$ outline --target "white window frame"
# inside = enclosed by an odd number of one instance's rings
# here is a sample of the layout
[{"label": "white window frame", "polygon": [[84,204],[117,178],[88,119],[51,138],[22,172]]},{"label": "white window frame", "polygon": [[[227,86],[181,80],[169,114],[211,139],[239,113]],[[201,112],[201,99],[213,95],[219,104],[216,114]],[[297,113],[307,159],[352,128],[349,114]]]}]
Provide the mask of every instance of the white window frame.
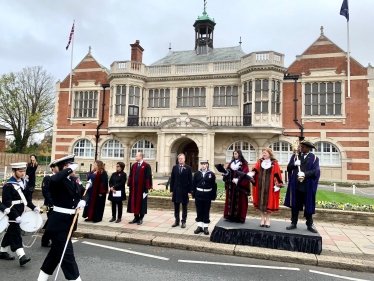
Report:
[{"label": "white window frame", "polygon": [[153,143],[147,140],[143,139],[136,142],[132,147],[130,151],[130,159],[133,160],[134,160],[137,153],[139,152],[143,152],[144,156],[144,159],[154,160],[156,157],[156,149],[153,144]]},{"label": "white window frame", "polygon": [[[226,161],[227,163],[231,162],[233,156],[233,152],[237,149],[241,150],[244,157],[248,162],[249,163],[255,163],[257,160],[257,154],[256,150],[251,143],[242,140],[238,140],[230,144],[226,151]],[[246,148],[247,145],[248,149],[242,149],[244,148],[242,147]]]},{"label": "white window frame", "polygon": [[103,145],[101,151],[101,158],[121,159],[125,158],[124,157],[124,148],[121,142],[117,140],[107,140]]},{"label": "white window frame", "polygon": [[[94,147],[92,143],[87,139],[79,139],[75,144],[73,148],[73,155],[74,153],[77,158],[85,158],[89,159],[94,158],[95,154]],[[84,146],[78,147],[76,146],[81,143],[84,142]],[[83,151],[83,157],[80,153],[82,149]],[[89,155],[87,157],[87,154],[91,154]],[[89,144],[88,146],[86,145]],[[77,148],[77,152],[76,150]]]},{"label": "white window frame", "polygon": [[[99,104],[101,89],[77,89],[75,90],[74,90],[72,96],[73,94],[72,103],[72,108],[71,119],[78,120],[98,120],[99,110]],[[91,93],[89,92],[97,93],[96,105],[97,106],[92,108],[96,110],[96,116],[92,117],[76,116],[75,115],[75,111],[79,109],[76,106],[76,94],[80,95],[80,93],[83,93],[83,96],[86,92],[89,94]],[[87,100],[90,101],[89,97]]]},{"label": "white window frame", "polygon": [[[316,142],[315,145],[317,149],[318,150],[312,149],[312,153],[316,155],[319,159],[319,165],[322,166],[329,166],[340,167],[341,165],[341,155],[339,150],[334,144],[327,142],[322,141],[320,142]],[[325,150],[331,150],[329,151],[323,151]]]},{"label": "white window frame", "polygon": [[[290,142],[283,141],[279,141],[274,143],[273,143],[269,146],[272,150],[274,154],[274,157],[278,160],[279,164],[283,165],[288,164],[291,157],[294,154],[292,148],[292,144],[288,143]],[[279,150],[277,150],[278,148],[279,146]]]}]

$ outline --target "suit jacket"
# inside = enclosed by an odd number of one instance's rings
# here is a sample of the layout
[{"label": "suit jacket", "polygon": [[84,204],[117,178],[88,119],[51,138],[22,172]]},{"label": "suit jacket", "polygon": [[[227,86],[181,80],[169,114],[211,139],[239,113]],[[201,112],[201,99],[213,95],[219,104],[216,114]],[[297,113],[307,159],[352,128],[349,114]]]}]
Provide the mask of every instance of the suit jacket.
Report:
[{"label": "suit jacket", "polygon": [[[50,177],[49,186],[49,191],[53,202],[55,207],[59,207],[74,210],[76,209],[77,205],[81,199],[86,200],[84,201],[88,202],[89,198],[88,192],[82,199],[82,196],[84,193],[84,189],[79,179],[80,178],[73,177],[67,178],[72,171],[69,167],[57,173]],[[74,218],[74,213],[73,215],[61,213],[55,211],[51,211],[49,216],[48,225],[46,230],[53,232],[64,232],[68,233]],[[76,230],[77,220],[73,229]]]},{"label": "suit jacket", "polygon": [[170,192],[173,192],[172,201],[172,202],[177,203],[187,203],[189,202],[188,193],[192,193],[192,171],[191,167],[185,164],[184,165],[182,169],[182,173],[180,173],[180,165],[178,164],[173,167],[171,175],[170,186]]},{"label": "suit jacket", "polygon": [[127,176],[125,172],[121,171],[123,172],[116,172],[111,175],[109,182],[109,187],[113,187],[115,191],[121,191],[121,197],[114,197],[112,191],[109,192],[109,195],[108,200],[113,201],[119,202],[120,201],[126,200],[125,185],[127,180]]}]

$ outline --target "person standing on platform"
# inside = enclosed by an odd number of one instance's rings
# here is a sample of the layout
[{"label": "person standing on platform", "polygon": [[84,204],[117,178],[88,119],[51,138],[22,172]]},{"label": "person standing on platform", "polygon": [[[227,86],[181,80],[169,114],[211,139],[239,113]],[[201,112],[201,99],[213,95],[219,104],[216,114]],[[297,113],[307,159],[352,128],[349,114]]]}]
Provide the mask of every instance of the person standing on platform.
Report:
[{"label": "person standing on platform", "polygon": [[[75,177],[74,171],[79,167],[74,161],[75,154],[59,159],[54,162],[58,168],[59,172],[50,177],[48,185],[51,198],[54,204],[54,208],[49,217],[48,225],[46,230],[50,232],[52,241],[51,248],[46,257],[42,265],[37,281],[47,281],[58,265],[61,259],[67,240],[69,232],[73,222],[76,209],[83,209],[90,198],[88,193],[84,196],[84,189],[79,178]],[[69,238],[61,264],[61,268],[67,280],[76,281],[82,281],[75,258],[71,239]],[[73,228],[74,232],[77,227],[77,220]]]},{"label": "person standing on platform", "polygon": [[248,206],[248,196],[251,194],[250,189],[250,184],[249,180],[244,177],[240,177],[237,173],[238,170],[246,175],[249,171],[248,163],[244,157],[241,150],[238,149],[233,152],[233,156],[232,160],[226,169],[226,173],[222,174],[224,182],[225,182],[226,196],[224,208],[224,218],[232,222],[239,222],[244,223],[246,218]]},{"label": "person standing on platform", "polygon": [[179,226],[180,222],[180,204],[182,204],[182,213],[181,228],[186,228],[187,210],[188,202],[192,192],[192,171],[191,167],[185,164],[185,154],[178,154],[178,165],[175,165],[172,170],[170,184],[170,195],[174,204],[174,209],[175,223],[171,226],[174,227]]},{"label": "person standing on platform", "polygon": [[[122,162],[117,162],[116,167],[116,172],[113,173],[110,178],[109,183],[110,190],[108,200],[112,201],[112,219],[108,222],[114,222],[118,223],[121,222],[122,217],[123,205],[123,201],[126,200],[126,195],[125,188],[127,177],[126,173],[124,171],[126,165]],[[116,220],[116,214],[118,208],[118,216]]]},{"label": "person standing on platform", "polygon": [[104,164],[101,160],[96,160],[93,166],[93,170],[89,176],[88,175],[88,180],[91,180],[92,184],[92,188],[88,191],[90,196],[90,201],[84,210],[82,217],[87,219],[84,221],[91,221],[95,223],[102,221],[103,216],[105,207],[106,198],[106,194],[108,194],[109,185],[108,182],[108,175],[105,169]]},{"label": "person standing on platform", "polygon": [[36,173],[38,166],[38,164],[36,160],[36,155],[32,154],[31,156],[30,154],[30,161],[27,166],[25,179],[28,181],[27,185],[28,185],[30,193],[31,193],[31,199],[35,189],[36,183]]},{"label": "person standing on platform", "polygon": [[152,179],[152,173],[151,166],[143,160],[144,155],[142,152],[138,152],[135,157],[136,161],[132,166],[130,170],[129,179],[128,177],[129,195],[127,209],[128,213],[134,213],[134,219],[128,223],[132,224],[136,223],[140,226],[143,222],[144,215],[147,214],[147,206],[148,190],[153,188]]},{"label": "person standing on platform", "polygon": [[21,215],[25,212],[25,206],[40,214],[40,208],[35,206],[32,201],[31,194],[26,182],[24,179],[27,162],[22,162],[20,163],[16,163],[10,164],[12,168],[13,176],[4,184],[2,192],[2,202],[6,209],[10,209],[8,216],[10,221],[11,220],[16,222],[9,222],[9,225],[3,238],[1,244],[0,255],[0,259],[9,260],[15,260],[13,256],[9,255],[7,251],[9,246],[10,246],[12,252],[16,252],[19,259],[20,266],[22,266],[31,260],[30,258],[26,257],[23,247],[21,233],[20,225],[22,221]]},{"label": "person standing on platform", "polygon": [[[301,141],[300,148],[301,153],[298,154],[298,160],[295,154],[291,158],[287,167],[289,181],[284,205],[291,208],[291,225],[285,229],[290,230],[297,229],[297,225],[299,212],[304,210],[304,216],[306,220],[307,229],[313,233],[317,233],[317,231],[313,224],[313,220],[312,215],[315,214],[315,209],[316,195],[320,173],[319,160],[317,156],[310,152],[312,148],[316,149],[315,145],[309,141]],[[300,166],[300,173],[298,170]]]},{"label": "person standing on platform", "polygon": [[42,183],[42,192],[44,199],[44,203],[45,209],[47,213],[47,220],[44,225],[43,228],[45,230],[43,235],[41,239],[41,246],[44,247],[50,247],[51,245],[50,240],[51,242],[51,236],[50,232],[46,230],[46,229],[48,225],[48,219],[53,209],[53,201],[50,194],[49,189],[49,181],[51,176],[55,174],[60,171],[53,161],[50,165],[51,171],[52,169],[52,174],[44,177]]},{"label": "person standing on platform", "polygon": [[193,233],[198,234],[204,232],[205,235],[209,235],[208,227],[210,222],[210,213],[211,201],[216,199],[217,193],[217,187],[215,174],[209,169],[209,165],[207,160],[201,160],[200,162],[201,166],[200,170],[194,174],[193,181],[193,187],[192,196],[195,200],[197,216],[196,220],[197,224],[197,228]]},{"label": "person standing on platform", "polygon": [[261,214],[261,221],[260,226],[262,227],[266,226],[268,229],[270,226],[270,216],[272,212],[279,212],[279,205],[280,189],[283,183],[280,168],[278,162],[274,157],[273,151],[269,148],[264,148],[262,151],[262,158],[257,161],[252,171],[247,174],[251,177],[254,177],[254,182],[252,191],[254,208],[260,210]]}]

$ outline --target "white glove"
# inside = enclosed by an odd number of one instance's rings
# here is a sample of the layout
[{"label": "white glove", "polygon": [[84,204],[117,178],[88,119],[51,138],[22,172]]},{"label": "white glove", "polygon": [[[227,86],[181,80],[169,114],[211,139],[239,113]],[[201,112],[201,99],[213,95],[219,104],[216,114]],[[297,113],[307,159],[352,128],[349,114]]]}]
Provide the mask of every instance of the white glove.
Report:
[{"label": "white glove", "polygon": [[22,219],[19,215],[16,219],[16,223],[21,224],[22,223]]},{"label": "white glove", "polygon": [[39,213],[40,213],[40,208],[39,207],[35,207],[33,210],[34,212]]},{"label": "white glove", "polygon": [[9,214],[10,212],[10,208],[6,208],[4,211],[5,215]]},{"label": "white glove", "polygon": [[84,209],[84,208],[86,205],[86,201],[84,200],[80,200],[76,208],[76,209],[80,208],[78,209]]},{"label": "white glove", "polygon": [[255,173],[256,172],[250,171],[252,172],[248,172],[247,175],[251,177],[254,177]]},{"label": "white glove", "polygon": [[86,189],[90,189],[88,188],[92,187],[92,185],[91,178],[90,180],[86,182],[85,190]]},{"label": "white glove", "polygon": [[74,164],[76,163],[72,164],[68,167],[74,171],[78,168],[78,164]]},{"label": "white glove", "polygon": [[236,185],[237,185],[238,181],[238,178],[234,178],[233,180]]},{"label": "white glove", "polygon": [[301,171],[300,172],[299,171],[297,175],[299,176],[297,177],[305,177],[305,173]]},{"label": "white glove", "polygon": [[274,186],[274,192],[278,192],[280,189],[281,188],[275,185]]},{"label": "white glove", "polygon": [[300,160],[296,160],[294,163],[295,166],[300,166],[301,165],[301,161]]}]

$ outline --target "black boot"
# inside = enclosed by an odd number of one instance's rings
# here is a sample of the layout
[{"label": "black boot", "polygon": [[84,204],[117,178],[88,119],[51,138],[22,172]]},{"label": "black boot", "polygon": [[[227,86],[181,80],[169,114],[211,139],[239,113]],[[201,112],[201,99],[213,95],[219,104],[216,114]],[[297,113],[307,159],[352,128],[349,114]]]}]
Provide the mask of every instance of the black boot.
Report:
[{"label": "black boot", "polygon": [[180,222],[179,224],[179,221],[176,220],[174,224],[173,223],[172,227],[175,227],[179,226]]},{"label": "black boot", "polygon": [[296,224],[292,224],[289,226],[285,228],[288,230],[292,230],[297,228]]},{"label": "black boot", "polygon": [[203,232],[203,228],[199,226],[198,226],[196,230],[195,229],[194,234],[198,234],[202,232]]},{"label": "black boot", "polygon": [[108,222],[114,222],[116,220],[113,216],[112,219]]},{"label": "black boot", "polygon": [[20,266],[22,266],[29,262],[31,259],[26,257],[26,255],[23,255],[19,260]]},{"label": "black boot", "polygon": [[209,235],[208,227],[204,227],[204,233],[205,235]]},{"label": "black boot", "polygon": [[0,259],[9,260],[14,260],[15,258],[15,257],[10,255],[9,253],[5,252],[1,252],[0,255]]}]

